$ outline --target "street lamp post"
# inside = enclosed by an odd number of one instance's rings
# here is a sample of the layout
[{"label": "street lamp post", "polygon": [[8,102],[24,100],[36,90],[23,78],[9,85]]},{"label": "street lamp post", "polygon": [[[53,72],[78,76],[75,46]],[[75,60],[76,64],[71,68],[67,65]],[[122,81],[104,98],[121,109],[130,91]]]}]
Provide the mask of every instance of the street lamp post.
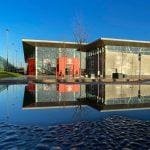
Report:
[{"label": "street lamp post", "polygon": [[[13,72],[15,72],[15,59],[14,61],[15,57],[14,54],[16,53],[14,53],[12,57],[12,62],[13,68]],[[14,50],[14,43],[12,43],[13,48]]]},{"label": "street lamp post", "polygon": [[141,81],[141,49],[138,55],[139,65],[139,81]]},{"label": "street lamp post", "polygon": [[17,68],[17,48],[16,50],[16,70]]},{"label": "street lamp post", "polygon": [[8,35],[9,29],[6,29],[6,54],[7,52],[6,56],[7,54],[6,59],[6,71],[10,70],[8,68]]}]

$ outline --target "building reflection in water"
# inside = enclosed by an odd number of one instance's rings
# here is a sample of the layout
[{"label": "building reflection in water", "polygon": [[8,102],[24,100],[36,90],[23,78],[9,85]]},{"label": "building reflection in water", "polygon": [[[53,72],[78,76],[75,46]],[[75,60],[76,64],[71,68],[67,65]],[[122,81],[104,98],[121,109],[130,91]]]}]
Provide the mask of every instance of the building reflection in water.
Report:
[{"label": "building reflection in water", "polygon": [[[90,85],[86,86],[88,87],[87,93],[90,93],[93,98],[97,99],[97,105],[96,109],[103,111],[121,110],[136,109],[145,109],[150,107],[150,95],[149,90],[150,92],[150,86],[148,85],[134,85],[136,84],[128,85],[124,84],[122,85],[116,84],[118,85],[110,84],[102,85],[96,84],[98,85]],[[89,100],[92,100],[92,98],[89,98]]]},{"label": "building reflection in water", "polygon": [[148,85],[126,85],[102,84],[62,84],[64,83],[58,84],[52,84],[48,85],[44,84],[38,84],[30,83],[25,87],[25,91],[23,104],[23,108],[26,109],[32,109],[37,108],[41,109],[47,107],[76,107],[80,109],[82,106],[86,105],[91,107],[97,110],[104,111],[122,110],[135,109],[146,109],[150,107],[150,86]]}]

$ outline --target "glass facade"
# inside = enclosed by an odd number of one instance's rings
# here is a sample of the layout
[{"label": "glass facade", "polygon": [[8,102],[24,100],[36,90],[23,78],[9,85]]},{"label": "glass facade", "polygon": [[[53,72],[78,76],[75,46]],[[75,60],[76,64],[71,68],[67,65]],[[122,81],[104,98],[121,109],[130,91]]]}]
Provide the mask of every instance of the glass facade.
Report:
[{"label": "glass facade", "polygon": [[[44,75],[51,78],[64,79],[74,79],[84,75],[84,77],[94,78],[105,77],[103,78],[112,77],[116,73],[120,73],[120,75],[125,77],[128,76],[137,76],[143,75],[148,77],[150,70],[149,64],[150,58],[150,47],[149,49],[150,44],[147,43],[137,42],[118,41],[112,42],[115,40],[104,40],[102,39],[90,44],[85,45],[85,52],[81,52],[77,50],[78,45],[74,44],[67,43],[66,48],[61,42],[59,43],[52,42],[48,43],[44,41],[37,42],[38,47],[35,47],[35,41],[29,41],[30,47],[24,44],[25,46],[25,54],[26,58],[33,58],[28,62],[26,63],[31,64],[31,69],[35,67],[33,75],[39,76]],[[115,46],[117,45],[124,45],[122,46]],[[73,48],[67,48],[71,46]],[[35,59],[34,56],[34,51],[35,53]]]},{"label": "glass facade", "polygon": [[[78,58],[80,61],[80,52],[73,48],[62,48],[46,47],[38,47],[37,50],[37,74],[40,75],[56,75],[56,71],[57,63],[58,58],[62,57],[73,58]],[[85,64],[86,66],[86,60],[85,62],[86,56],[85,52],[81,52],[81,69],[85,69],[86,68]]]},{"label": "glass facade", "polygon": [[149,63],[150,59],[150,48],[139,47],[121,46],[112,46],[106,45],[105,48],[105,53],[106,51],[105,58],[105,74],[109,76],[116,72],[124,74],[128,76],[132,76],[133,77],[141,74],[142,75],[149,75],[150,71]]},{"label": "glass facade", "polygon": [[114,52],[119,52],[130,53],[139,54],[139,52],[144,55],[150,55],[150,48],[141,47],[137,47],[125,46],[112,46],[108,45],[106,46],[105,46],[107,50]]},{"label": "glass facade", "polygon": [[103,64],[102,60],[103,62],[102,48],[97,48],[92,50],[91,49],[88,53],[87,51],[86,58],[86,63],[87,61],[86,66],[87,74],[90,76],[92,74],[96,75],[94,76],[99,76],[103,74]]},{"label": "glass facade", "polygon": [[89,77],[93,75],[97,77],[103,75],[103,77],[112,77],[112,74],[116,72],[123,74],[126,76],[131,77],[142,75],[145,76],[149,75],[150,69],[149,65],[150,59],[150,48],[142,47],[122,46],[109,45],[105,45],[103,49],[103,47],[94,47],[89,51],[86,54],[86,71],[89,76]]}]

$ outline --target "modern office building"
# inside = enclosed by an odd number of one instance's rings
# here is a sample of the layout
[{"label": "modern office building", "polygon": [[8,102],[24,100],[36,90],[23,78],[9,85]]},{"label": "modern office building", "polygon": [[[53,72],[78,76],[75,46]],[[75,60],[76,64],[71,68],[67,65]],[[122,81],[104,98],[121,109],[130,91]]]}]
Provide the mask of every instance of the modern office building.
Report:
[{"label": "modern office building", "polygon": [[110,78],[116,73],[120,76],[130,78],[150,78],[150,64],[149,66],[150,58],[150,42],[148,41],[125,40],[121,39],[102,38],[90,43],[85,43],[81,45],[83,49],[79,48],[79,43],[69,42],[48,41],[42,40],[32,40],[24,39],[22,40],[23,44],[25,60],[28,65],[27,70],[27,74],[32,75],[47,75],[53,77],[67,77],[71,78],[82,75],[86,75],[89,77],[93,76],[97,77]]},{"label": "modern office building", "polygon": [[[55,41],[35,40],[30,40],[24,39],[23,42],[25,61],[27,64],[27,74],[30,75],[34,75],[38,76],[43,75],[54,77],[69,77],[71,78],[75,76],[79,76],[80,72],[80,67],[82,71],[85,71],[86,67],[86,52],[81,52],[77,51],[78,47],[78,44],[73,42],[61,42]],[[82,57],[81,64],[80,61],[80,57]]]},{"label": "modern office building", "polygon": [[112,74],[117,72],[121,74],[123,74],[131,78],[133,77],[137,77],[150,78],[150,64],[149,66],[150,58],[150,42],[148,41],[147,41],[125,40],[121,39],[101,38],[87,45],[86,49],[87,55],[86,54],[87,64],[86,69],[88,73],[93,73],[96,75],[100,75],[107,78],[108,77],[112,77]]}]

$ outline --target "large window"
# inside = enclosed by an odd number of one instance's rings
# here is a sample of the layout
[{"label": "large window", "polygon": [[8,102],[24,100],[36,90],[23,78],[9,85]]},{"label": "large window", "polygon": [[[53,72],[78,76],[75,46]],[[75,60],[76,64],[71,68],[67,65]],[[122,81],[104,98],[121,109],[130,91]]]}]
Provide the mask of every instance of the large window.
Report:
[{"label": "large window", "polygon": [[[65,57],[63,56],[70,58],[71,58],[75,57],[80,59],[80,52],[73,48],[61,48],[45,47],[38,47],[37,50],[37,69],[38,75],[44,74],[47,75],[56,75],[56,66],[58,65],[57,63],[57,59],[60,57]],[[85,69],[85,60],[86,56],[85,52],[81,52],[81,68],[84,69]]]},{"label": "large window", "polygon": [[106,47],[105,45],[106,53],[105,59],[106,57],[105,65],[105,69],[106,75],[112,75],[117,69],[117,72],[125,74],[133,77],[139,75],[139,74],[144,75],[149,75],[150,73],[149,60],[150,62],[150,48],[139,47],[121,46],[111,46],[107,45]]},{"label": "large window", "polygon": [[144,55],[150,55],[150,48],[141,47],[137,47],[123,46],[111,46],[107,45],[106,48],[108,51],[118,52],[131,53],[138,54],[139,52]]}]

